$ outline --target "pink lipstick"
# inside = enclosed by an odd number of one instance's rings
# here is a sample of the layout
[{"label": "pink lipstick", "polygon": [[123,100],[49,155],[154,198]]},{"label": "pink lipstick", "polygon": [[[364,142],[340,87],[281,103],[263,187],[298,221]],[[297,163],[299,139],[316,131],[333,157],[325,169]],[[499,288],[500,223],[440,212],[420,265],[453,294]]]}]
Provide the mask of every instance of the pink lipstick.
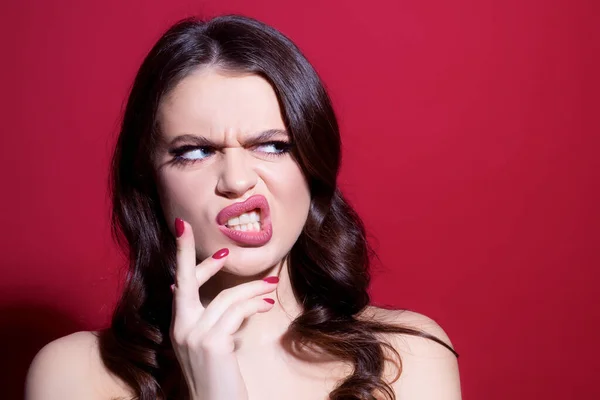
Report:
[{"label": "pink lipstick", "polygon": [[[253,195],[243,202],[236,203],[226,207],[219,212],[216,219],[219,229],[223,234],[235,242],[244,245],[261,246],[269,242],[272,236],[272,228],[270,216],[270,211],[268,203],[265,197],[261,195]],[[256,209],[260,209],[260,231],[240,231],[232,229],[226,226],[227,221],[242,214]]]}]

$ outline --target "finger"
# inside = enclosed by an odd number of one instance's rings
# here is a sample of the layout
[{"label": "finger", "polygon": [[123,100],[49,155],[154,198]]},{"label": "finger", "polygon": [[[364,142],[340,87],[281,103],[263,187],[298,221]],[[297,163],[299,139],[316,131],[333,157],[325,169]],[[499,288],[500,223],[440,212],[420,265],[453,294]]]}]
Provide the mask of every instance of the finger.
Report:
[{"label": "finger", "polygon": [[203,312],[203,321],[205,321],[205,326],[210,327],[222,316],[231,305],[245,301],[274,291],[277,287],[276,282],[272,283],[262,280],[258,280],[244,283],[222,291],[213,299]]},{"label": "finger", "polygon": [[205,283],[213,276],[223,267],[224,263],[224,258],[229,254],[229,250],[226,248],[222,248],[214,253],[211,257],[204,260],[195,267],[195,276],[197,287],[201,286]]},{"label": "finger", "polygon": [[176,309],[201,307],[195,275],[196,259],[196,255],[194,237],[191,225],[181,219],[177,218],[175,221],[176,239],[176,270],[174,294],[174,300],[177,304]]},{"label": "finger", "polygon": [[274,299],[258,297],[250,300],[239,302],[231,305],[222,316],[221,316],[207,335],[215,335],[218,337],[230,336],[237,332],[244,320],[253,315],[260,312],[265,312],[273,308]]}]

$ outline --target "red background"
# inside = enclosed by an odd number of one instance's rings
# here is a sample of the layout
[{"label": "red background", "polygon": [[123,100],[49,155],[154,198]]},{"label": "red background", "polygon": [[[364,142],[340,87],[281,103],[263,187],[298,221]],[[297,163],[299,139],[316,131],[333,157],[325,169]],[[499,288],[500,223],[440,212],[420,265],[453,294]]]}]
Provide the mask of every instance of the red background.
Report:
[{"label": "red background", "polygon": [[118,127],[119,114],[136,70],[145,54],[168,25],[187,15],[235,12],[257,17],[291,36],[317,68],[329,90],[339,117],[344,141],[344,160],[340,184],[363,217],[380,257],[372,288],[374,301],[417,310],[437,320],[446,329],[459,353],[464,399],[600,398],[596,375],[598,371],[600,313],[598,305],[600,222],[598,90],[599,78],[598,2],[591,1],[496,1],[468,0],[336,2],[226,1],[29,1],[3,1],[0,12],[2,142],[0,152],[2,229],[0,305],[2,398],[19,398],[26,369],[36,351],[51,339],[79,330],[95,329],[104,325],[117,295],[120,258],[109,236],[106,182],[110,152]]}]

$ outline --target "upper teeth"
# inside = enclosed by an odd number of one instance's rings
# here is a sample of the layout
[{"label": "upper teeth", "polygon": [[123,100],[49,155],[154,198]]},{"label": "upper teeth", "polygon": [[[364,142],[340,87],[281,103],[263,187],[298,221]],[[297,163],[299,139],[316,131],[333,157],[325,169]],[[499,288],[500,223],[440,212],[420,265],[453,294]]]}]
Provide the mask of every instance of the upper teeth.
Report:
[{"label": "upper teeth", "polygon": [[260,213],[256,211],[252,211],[248,213],[244,213],[237,217],[229,219],[226,224],[231,227],[232,226],[246,224],[256,222],[260,222]]}]

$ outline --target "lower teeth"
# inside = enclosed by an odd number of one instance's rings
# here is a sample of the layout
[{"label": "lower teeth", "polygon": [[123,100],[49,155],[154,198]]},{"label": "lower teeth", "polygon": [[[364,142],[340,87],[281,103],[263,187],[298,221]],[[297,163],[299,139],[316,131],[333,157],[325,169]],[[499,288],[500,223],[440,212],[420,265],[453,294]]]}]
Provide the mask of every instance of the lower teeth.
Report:
[{"label": "lower teeth", "polygon": [[[240,225],[228,226],[228,228],[234,230],[238,231],[253,232],[259,232],[261,229],[260,223],[256,223],[256,225],[252,224]],[[244,229],[241,229],[243,225]]]}]

